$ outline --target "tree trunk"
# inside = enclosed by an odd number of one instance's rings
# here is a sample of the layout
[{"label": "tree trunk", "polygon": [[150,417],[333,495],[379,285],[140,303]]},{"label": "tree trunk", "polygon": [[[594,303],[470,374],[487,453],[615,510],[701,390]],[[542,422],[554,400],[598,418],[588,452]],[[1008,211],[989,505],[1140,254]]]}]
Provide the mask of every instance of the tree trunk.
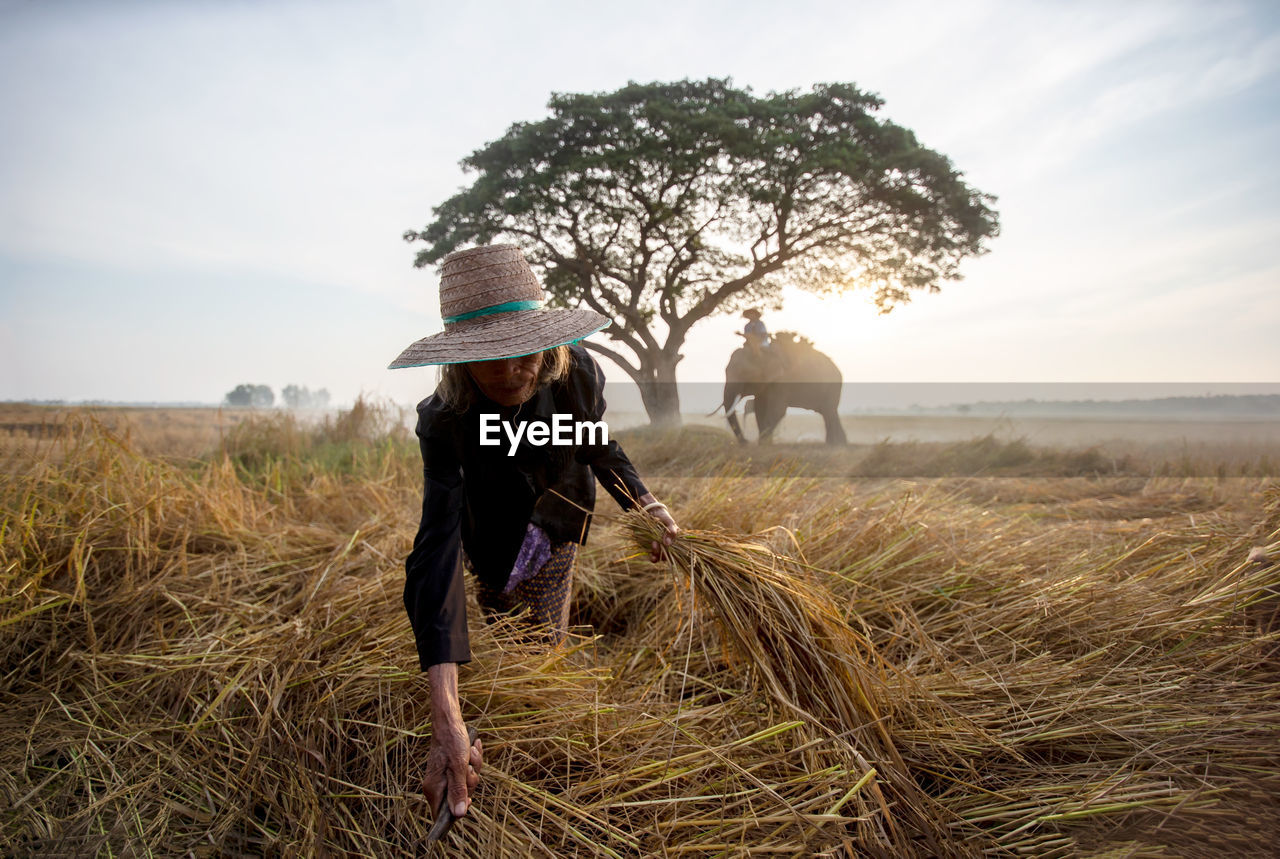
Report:
[{"label": "tree trunk", "polygon": [[647,364],[641,368],[647,377],[636,381],[652,427],[675,428],[682,426],[682,422],[675,370],[676,362],[670,360],[664,355],[658,355],[653,364]]}]

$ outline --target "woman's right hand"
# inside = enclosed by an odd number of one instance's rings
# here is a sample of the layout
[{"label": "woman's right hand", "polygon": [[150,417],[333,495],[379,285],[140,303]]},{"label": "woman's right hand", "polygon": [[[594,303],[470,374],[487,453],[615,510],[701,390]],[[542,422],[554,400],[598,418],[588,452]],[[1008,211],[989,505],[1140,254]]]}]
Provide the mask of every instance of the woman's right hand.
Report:
[{"label": "woman's right hand", "polygon": [[432,734],[422,789],[434,814],[440,808],[441,800],[447,793],[449,807],[457,818],[466,814],[471,802],[471,795],[478,785],[483,765],[481,740],[477,739],[473,745],[469,743],[466,728],[461,715],[457,692],[457,667],[455,663],[443,663],[427,669],[431,685],[432,709]]}]

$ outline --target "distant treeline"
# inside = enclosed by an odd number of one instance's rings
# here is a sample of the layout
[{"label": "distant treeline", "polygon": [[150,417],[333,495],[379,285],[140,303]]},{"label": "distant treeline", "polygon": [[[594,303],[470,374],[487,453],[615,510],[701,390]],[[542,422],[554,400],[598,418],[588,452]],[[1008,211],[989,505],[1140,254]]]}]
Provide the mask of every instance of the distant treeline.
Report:
[{"label": "distant treeline", "polygon": [[[225,395],[224,404],[231,407],[270,408],[275,404],[275,394],[268,385],[243,383]],[[291,409],[323,409],[328,407],[330,400],[330,393],[324,388],[313,391],[304,386],[290,384],[283,388],[281,394],[284,406]]]},{"label": "distant treeline", "polygon": [[1060,417],[1241,418],[1280,418],[1280,395],[1210,395],[1206,396],[1181,396],[1150,399],[1054,401],[1029,399],[1017,401],[981,402],[938,407],[915,407],[909,410],[914,413],[989,416]]}]

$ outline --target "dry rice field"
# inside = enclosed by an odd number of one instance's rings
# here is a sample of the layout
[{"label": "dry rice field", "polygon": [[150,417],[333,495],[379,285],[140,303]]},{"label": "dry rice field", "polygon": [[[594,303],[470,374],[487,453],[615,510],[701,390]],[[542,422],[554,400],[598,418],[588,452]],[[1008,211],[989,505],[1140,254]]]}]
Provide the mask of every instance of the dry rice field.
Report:
[{"label": "dry rice field", "polygon": [[552,651],[529,644],[518,628],[471,619],[474,660],[460,673],[464,715],[485,740],[486,772],[471,814],[435,849],[422,844],[431,819],[418,783],[428,741],[429,698],[402,603],[403,565],[420,513],[421,463],[401,413],[361,401],[353,410],[303,425],[287,415],[152,414],[0,411],[0,853],[7,855],[310,856],[314,855],[599,856],[1266,856],[1280,840],[1280,564],[1280,493],[1265,446],[1169,456],[1164,449],[1049,448],[987,434],[960,440],[867,440],[841,452],[799,443],[740,449],[719,428],[626,432],[620,440],[687,532],[661,567],[641,557],[651,520],[618,512],[603,492],[592,537],[579,557],[571,645]]}]

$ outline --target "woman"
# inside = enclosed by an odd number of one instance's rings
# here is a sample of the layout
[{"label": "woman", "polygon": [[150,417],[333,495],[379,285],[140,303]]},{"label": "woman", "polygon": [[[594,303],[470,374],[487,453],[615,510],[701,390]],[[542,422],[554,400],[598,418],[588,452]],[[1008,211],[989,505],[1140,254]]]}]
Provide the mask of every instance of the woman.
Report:
[{"label": "woman", "polygon": [[[608,319],[589,310],[544,310],[545,294],[519,248],[497,244],[452,253],[442,260],[440,296],[445,331],[413,343],[391,364],[391,368],[444,364],[436,393],[419,404],[417,430],[424,463],[424,494],[421,524],[406,564],[405,604],[413,626],[421,667],[428,673],[432,699],[432,738],[423,787],[433,810],[445,794],[455,816],[465,815],[482,766],[482,743],[469,744],[457,696],[457,665],[470,659],[462,569],[464,564],[476,575],[478,600],[488,614],[527,607],[531,622],[546,626],[553,641],[561,640],[567,627],[572,568],[577,546],[587,539],[597,478],[624,510],[638,505],[665,525],[663,543],[653,542],[651,558],[657,562],[679,529],[666,507],[648,491],[617,442],[579,431],[571,444],[539,443],[530,430],[538,421],[552,426],[560,414],[583,426],[600,422],[605,408],[602,371],[578,341],[608,324]],[[493,427],[504,427],[493,444]]]}]

